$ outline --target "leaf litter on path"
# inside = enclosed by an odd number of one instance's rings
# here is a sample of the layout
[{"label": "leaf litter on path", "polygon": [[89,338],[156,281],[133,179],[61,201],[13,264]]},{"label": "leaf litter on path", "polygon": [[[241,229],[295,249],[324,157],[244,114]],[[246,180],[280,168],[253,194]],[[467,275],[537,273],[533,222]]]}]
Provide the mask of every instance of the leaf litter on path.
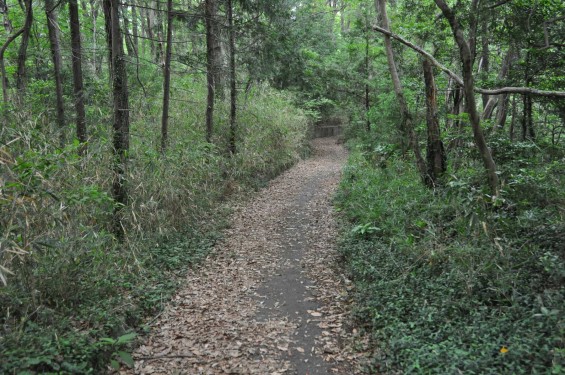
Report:
[{"label": "leaf litter on path", "polygon": [[152,332],[134,354],[136,374],[359,374],[366,358],[351,347],[362,340],[351,327],[349,309],[350,299],[348,293],[351,287],[340,271],[335,241],[337,229],[330,201],[338,185],[346,154],[333,137],[313,140],[313,157],[299,163],[275,179],[254,198],[234,213],[231,228],[226,231],[224,240],[217,244],[212,256],[188,275],[186,283],[172,300],[166,310],[152,326]]}]

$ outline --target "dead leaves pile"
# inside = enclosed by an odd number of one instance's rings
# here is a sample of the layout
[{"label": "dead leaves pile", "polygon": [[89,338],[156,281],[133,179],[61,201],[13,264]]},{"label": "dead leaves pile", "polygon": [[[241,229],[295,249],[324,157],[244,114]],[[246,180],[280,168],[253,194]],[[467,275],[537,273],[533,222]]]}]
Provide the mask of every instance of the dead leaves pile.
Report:
[{"label": "dead leaves pile", "polygon": [[335,267],[337,257],[334,240],[337,234],[330,201],[339,181],[341,168],[345,160],[345,151],[331,139],[314,140],[315,156],[300,163],[271,182],[270,186],[234,214],[232,228],[227,231],[224,241],[216,246],[215,255],[188,276],[185,287],[176,295],[165,312],[152,326],[152,333],[134,354],[136,374],[290,374],[295,372],[288,355],[293,350],[302,354],[305,349],[293,343],[292,338],[297,325],[290,317],[273,316],[268,319],[257,319],[259,304],[256,294],[262,283],[284,267],[284,261],[280,256],[281,244],[277,229],[290,199],[314,179],[323,179],[323,184],[317,184],[317,191],[305,207],[307,220],[297,225],[310,225],[313,235],[308,236],[307,250],[301,262],[309,278],[315,281],[315,296],[321,308],[307,312],[322,330],[322,335],[316,339],[315,353],[331,364],[337,373],[350,374],[358,371],[363,358],[351,349],[354,341],[359,341],[348,328],[348,282]]}]

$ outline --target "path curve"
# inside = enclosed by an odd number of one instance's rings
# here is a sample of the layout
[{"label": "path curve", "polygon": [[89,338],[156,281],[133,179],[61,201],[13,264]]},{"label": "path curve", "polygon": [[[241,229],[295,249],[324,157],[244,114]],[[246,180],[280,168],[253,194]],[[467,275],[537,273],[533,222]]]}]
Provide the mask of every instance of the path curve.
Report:
[{"label": "path curve", "polygon": [[313,156],[301,162],[275,179],[253,199],[235,212],[230,229],[226,231],[224,240],[216,246],[213,256],[199,269],[192,271],[187,278],[186,285],[180,290],[159,320],[152,326],[153,332],[134,354],[136,374],[351,374],[358,373],[360,358],[348,348],[354,340],[348,328],[348,281],[339,272],[335,242],[337,230],[331,207],[331,199],[337,187],[346,157],[343,147],[336,144],[335,137],[313,140]]}]

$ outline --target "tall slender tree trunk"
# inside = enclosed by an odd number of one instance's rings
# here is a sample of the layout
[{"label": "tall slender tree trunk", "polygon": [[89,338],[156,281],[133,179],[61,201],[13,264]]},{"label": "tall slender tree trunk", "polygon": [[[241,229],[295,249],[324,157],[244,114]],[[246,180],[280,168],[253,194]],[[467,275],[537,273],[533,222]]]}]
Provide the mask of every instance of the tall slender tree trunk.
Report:
[{"label": "tall slender tree trunk", "polygon": [[172,0],[167,0],[167,25],[166,48],[164,71],[163,98],[162,123],[161,130],[161,152],[164,153],[167,147],[168,137],[169,104],[170,100],[170,73],[172,41],[173,11],[172,13]]},{"label": "tall slender tree trunk", "polygon": [[367,24],[365,30],[365,80],[366,78],[365,87],[365,104],[366,124],[366,128],[367,132],[370,132],[371,126],[369,115],[370,109],[370,89],[369,85],[370,77],[370,68],[369,49],[370,45],[368,23],[367,19]]},{"label": "tall slender tree trunk", "polygon": [[510,125],[509,133],[509,137],[512,142],[514,141],[515,135],[515,129],[517,112],[516,99],[516,95],[513,95],[512,104],[512,117]]},{"label": "tall slender tree trunk", "polygon": [[123,47],[123,37],[120,28],[119,14],[120,0],[109,0],[110,12],[110,18],[109,22],[111,30],[110,36],[112,55],[112,79],[114,116],[113,123],[113,147],[114,157],[112,190],[114,199],[117,204],[114,212],[113,229],[115,234],[118,239],[123,240],[125,233],[125,225],[123,215],[123,207],[127,205],[128,201],[127,178],[127,171],[128,159],[127,155],[129,148],[129,107],[127,77]]},{"label": "tall slender tree trunk", "polygon": [[82,60],[81,39],[79,19],[79,13],[77,0],[69,0],[69,10],[71,39],[72,61],[73,82],[76,117],[76,133],[78,140],[82,143],[86,143],[87,139],[86,120],[84,101],[84,96],[82,72]]},{"label": "tall slender tree trunk", "polygon": [[133,46],[135,51],[135,55],[139,57],[139,23],[137,11],[137,8],[134,3],[132,7],[132,28],[133,42]]},{"label": "tall slender tree trunk", "polygon": [[[487,97],[486,105],[485,103],[482,116],[482,120],[486,120],[490,119],[493,113],[495,108],[500,101],[504,99],[504,94],[492,96],[487,95],[483,95],[483,102]],[[510,69],[514,55],[514,51],[512,46],[507,52],[503,60],[501,68],[496,78],[500,81],[506,78]]]},{"label": "tall slender tree trunk", "polygon": [[123,33],[128,56],[136,56],[136,54],[131,35],[129,35],[130,25],[129,19],[126,13],[127,7],[128,6],[122,6],[121,8],[121,12],[124,26],[125,32]]},{"label": "tall slender tree trunk", "polygon": [[472,54],[469,44],[464,37],[463,31],[454,13],[444,0],[434,0],[450,24],[455,40],[459,48],[463,77],[464,86],[463,88],[466,100],[466,110],[469,115],[475,142],[481,156],[487,174],[490,189],[493,196],[497,196],[499,192],[498,176],[496,170],[496,165],[492,157],[491,152],[486,143],[483,132],[480,125],[480,118],[476,106],[476,102],[474,94],[474,79],[472,70],[473,62]]},{"label": "tall slender tree trunk", "polygon": [[60,49],[58,26],[57,14],[54,8],[54,0],[46,0],[45,2],[47,23],[50,45],[51,54],[53,62],[54,70],[53,68],[55,87],[57,122],[61,146],[65,141],[65,123],[64,110],[63,91],[61,71],[62,67],[62,61]]},{"label": "tall slender tree trunk", "polygon": [[[490,51],[489,46],[488,23],[488,19],[485,15],[481,21],[481,44],[482,48],[481,53],[481,72],[484,77],[488,77],[488,75],[490,68]],[[482,98],[483,109],[486,107],[489,100],[489,96],[484,94],[483,93]]]},{"label": "tall slender tree trunk", "polygon": [[236,53],[235,34],[235,30],[233,16],[233,7],[232,0],[227,0],[228,21],[229,33],[229,42],[230,60],[229,64],[230,80],[230,129],[229,150],[231,155],[235,155],[237,150],[236,145],[237,121],[237,105],[236,70],[235,59]]},{"label": "tall slender tree trunk", "polygon": [[[422,156],[413,126],[413,120],[403,93],[401,82],[396,68],[390,36],[383,34],[384,41],[388,64],[396,96],[400,109],[402,118],[400,127],[404,136],[408,141],[408,143],[414,154],[416,167],[423,181],[426,182],[427,166]],[[381,27],[390,32],[390,27],[386,9],[386,5],[385,0],[375,0],[375,4],[377,11],[381,17]]]},{"label": "tall slender tree trunk", "polygon": [[24,3],[26,12],[25,23],[24,22],[22,37],[18,53],[17,61],[16,82],[16,87],[18,91],[22,91],[25,85],[26,67],[27,47],[28,47],[31,30],[33,19],[33,13],[32,0],[24,0]]},{"label": "tall slender tree trunk", "polygon": [[427,112],[426,116],[427,128],[427,169],[430,186],[436,186],[438,178],[442,176],[446,170],[446,157],[443,143],[441,137],[438,114],[437,95],[437,89],[435,83],[432,64],[426,59],[422,61],[426,94],[426,106]]},{"label": "tall slender tree trunk", "polygon": [[216,6],[215,5],[215,0],[206,0],[205,5],[206,40],[207,50],[207,88],[208,92],[207,97],[206,124],[206,141],[211,143],[212,139],[214,106],[215,96],[215,77],[214,70],[215,72],[214,43],[214,28],[213,24],[214,20],[213,18]]},{"label": "tall slender tree trunk", "polygon": [[0,48],[0,72],[2,79],[2,86],[3,100],[4,104],[8,104],[9,100],[8,93],[8,85],[4,59],[4,54],[8,46],[18,37],[24,33],[24,28],[22,28],[16,32],[9,37]]},{"label": "tall slender tree trunk", "polygon": [[107,56],[108,62],[108,67],[110,83],[111,85],[113,82],[113,72],[114,74],[113,63],[112,40],[113,40],[112,31],[111,18],[112,20],[111,9],[112,5],[111,4],[111,0],[102,0],[102,4],[104,16],[104,24],[105,30],[106,42],[108,46],[107,50],[108,52]]},{"label": "tall slender tree trunk", "polygon": [[98,14],[99,10],[98,5],[98,1],[94,0],[90,0],[90,4],[92,23],[92,61],[94,74],[97,76],[100,74],[101,68],[101,64],[99,56],[99,52],[97,50],[97,37],[98,33],[97,24]]},{"label": "tall slender tree trunk", "polygon": [[499,105],[497,111],[495,125],[494,130],[503,129],[505,125],[507,117],[508,106],[509,102],[509,94],[501,94],[499,100]]}]

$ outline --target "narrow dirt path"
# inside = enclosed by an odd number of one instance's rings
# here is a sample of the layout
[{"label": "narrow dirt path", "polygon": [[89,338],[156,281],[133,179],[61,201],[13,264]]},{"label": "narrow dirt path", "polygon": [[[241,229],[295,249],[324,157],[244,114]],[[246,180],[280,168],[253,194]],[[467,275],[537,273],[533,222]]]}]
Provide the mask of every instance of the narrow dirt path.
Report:
[{"label": "narrow dirt path", "polygon": [[167,310],[153,326],[153,333],[135,354],[135,374],[355,374],[358,370],[360,358],[348,348],[353,339],[347,327],[348,281],[341,276],[336,266],[337,256],[335,246],[336,228],[330,201],[339,181],[346,154],[332,137],[313,141],[314,154],[274,180],[252,200],[234,214],[232,228],[227,231],[225,239],[215,247],[215,256],[189,275],[185,286],[175,297]]}]

